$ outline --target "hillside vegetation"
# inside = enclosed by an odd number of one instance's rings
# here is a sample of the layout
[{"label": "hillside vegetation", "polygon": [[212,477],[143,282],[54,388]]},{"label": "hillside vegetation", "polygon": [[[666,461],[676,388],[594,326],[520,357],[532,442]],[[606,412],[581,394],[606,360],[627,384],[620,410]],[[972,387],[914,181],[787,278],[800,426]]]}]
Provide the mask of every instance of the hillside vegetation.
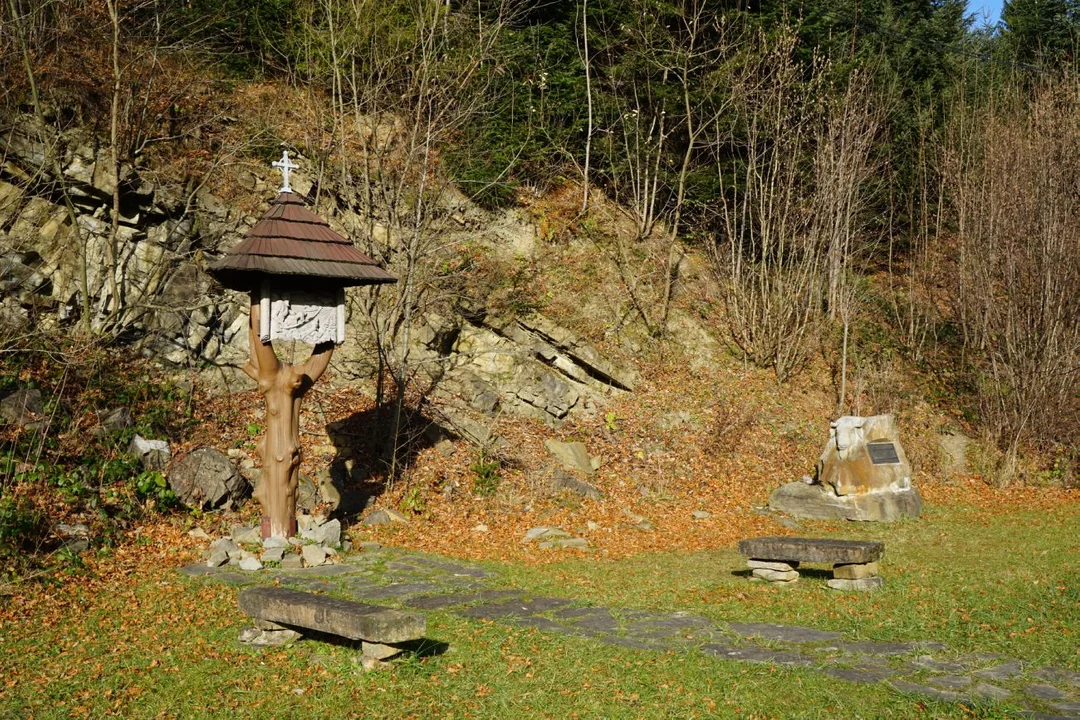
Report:
[{"label": "hillside vegetation", "polygon": [[[203,442],[248,456],[260,421],[255,393],[226,395],[217,383],[244,353],[242,301],[210,285],[204,268],[258,216],[277,187],[267,165],[287,148],[301,158],[304,197],[400,280],[395,286],[350,295],[352,348],[333,369],[335,385],[315,388],[304,473],[315,476],[339,450],[335,432],[352,438],[349,478],[364,491],[427,521],[402,530],[401,540],[432,549],[494,557],[528,554],[516,541],[530,524],[568,522],[616,529],[647,515],[655,532],[619,532],[599,544],[613,558],[644,550],[714,547],[776,524],[751,510],[773,487],[808,472],[835,415],[895,412],[928,497],[978,503],[1021,502],[1032,486],[1063,502],[1080,483],[1080,87],[1074,55],[1080,22],[1071,3],[1009,2],[997,31],[974,30],[957,0],[720,3],[701,0],[579,0],[573,3],[407,0],[278,0],[170,3],[9,0],[0,27],[3,299],[0,394],[29,387],[45,392],[46,429],[5,426],[0,452],[0,548],[12,559],[46,546],[56,520],[76,517],[117,533],[174,501],[159,472],[145,471],[126,452],[135,431],[168,438],[181,449]],[[440,411],[438,392],[463,397],[473,380],[450,372],[464,346],[538,312],[638,380],[632,392],[590,393],[547,416],[505,398],[484,407],[487,435],[445,445],[424,430]],[[543,439],[583,439],[604,460],[596,478],[605,502],[548,497],[542,489]],[[974,439],[954,481],[939,454],[941,434]],[[136,424],[88,437],[104,409],[130,405]],[[708,508],[714,520],[690,522],[695,507]]]}]

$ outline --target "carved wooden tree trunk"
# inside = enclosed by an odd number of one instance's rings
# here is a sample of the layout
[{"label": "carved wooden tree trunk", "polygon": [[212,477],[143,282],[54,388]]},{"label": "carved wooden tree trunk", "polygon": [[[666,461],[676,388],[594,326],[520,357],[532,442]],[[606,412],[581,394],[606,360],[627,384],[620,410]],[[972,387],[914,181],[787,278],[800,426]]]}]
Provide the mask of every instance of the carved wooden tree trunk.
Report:
[{"label": "carved wooden tree trunk", "polygon": [[254,495],[263,508],[262,536],[291,537],[296,533],[296,504],[301,454],[299,435],[299,420],[303,396],[324,373],[335,346],[331,341],[316,345],[310,358],[301,366],[293,366],[278,359],[270,343],[262,343],[260,329],[260,303],[253,292],[251,302],[249,329],[250,360],[243,370],[257,382],[266,405],[266,430],[257,447],[262,461],[262,476]]}]

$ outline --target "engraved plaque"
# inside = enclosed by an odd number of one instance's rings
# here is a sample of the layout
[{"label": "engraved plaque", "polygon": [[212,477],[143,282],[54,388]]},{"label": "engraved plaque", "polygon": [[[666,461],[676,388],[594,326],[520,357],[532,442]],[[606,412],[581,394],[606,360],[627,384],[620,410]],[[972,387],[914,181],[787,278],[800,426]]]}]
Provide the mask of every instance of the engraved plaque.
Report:
[{"label": "engraved plaque", "polygon": [[273,340],[296,340],[314,345],[326,342],[340,343],[344,341],[345,308],[344,303],[344,290],[332,289],[325,291],[285,291],[270,288],[268,283],[264,283],[261,300],[261,316],[270,320],[262,324],[261,333],[264,344]]},{"label": "engraved plaque", "polygon": [[872,442],[867,444],[867,448],[869,453],[872,464],[876,465],[893,464],[900,464],[900,460],[894,444],[890,442]]}]

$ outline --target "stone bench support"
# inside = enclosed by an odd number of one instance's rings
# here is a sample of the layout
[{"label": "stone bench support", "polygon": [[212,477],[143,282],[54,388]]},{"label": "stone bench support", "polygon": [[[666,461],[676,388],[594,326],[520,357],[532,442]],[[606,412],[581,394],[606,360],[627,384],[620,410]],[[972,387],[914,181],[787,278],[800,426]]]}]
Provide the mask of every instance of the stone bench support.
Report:
[{"label": "stone bench support", "polygon": [[752,579],[785,584],[795,582],[799,579],[798,567],[803,563],[821,563],[833,565],[833,578],[827,581],[828,587],[840,590],[875,590],[883,586],[884,580],[879,575],[878,560],[884,555],[884,542],[788,537],[764,537],[741,540],[739,544],[739,552],[749,558],[747,565],[752,571]]},{"label": "stone bench support", "polygon": [[426,631],[426,618],[422,613],[409,612],[277,587],[256,587],[243,590],[238,597],[239,608],[246,614],[255,619],[255,629],[242,632],[240,640],[259,645],[277,644],[297,639],[304,630],[315,631],[362,642],[364,659],[385,660],[402,652],[400,645],[423,638]]}]

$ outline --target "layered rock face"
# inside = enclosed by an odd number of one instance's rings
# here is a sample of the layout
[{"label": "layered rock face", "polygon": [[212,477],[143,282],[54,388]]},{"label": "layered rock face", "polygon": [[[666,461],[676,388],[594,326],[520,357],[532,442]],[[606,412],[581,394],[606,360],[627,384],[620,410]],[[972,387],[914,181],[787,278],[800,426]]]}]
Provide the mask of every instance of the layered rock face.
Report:
[{"label": "layered rock face", "polygon": [[430,317],[418,335],[423,346],[417,353],[431,361],[441,358],[446,372],[439,381],[441,390],[455,399],[459,409],[483,416],[492,417],[503,411],[557,425],[573,413],[590,412],[601,399],[612,394],[632,391],[636,377],[632,370],[615,366],[575,334],[539,313],[532,312],[526,315],[510,317],[476,316],[451,319]]},{"label": "layered rock face", "polygon": [[[207,266],[257,221],[256,216],[217,196],[194,178],[186,187],[148,181],[137,168],[123,166],[117,179],[106,143],[79,130],[50,138],[31,116],[18,117],[0,141],[6,154],[0,177],[0,327],[62,333],[82,324],[131,344],[134,352],[180,367],[212,366],[215,383],[225,379],[228,390],[249,386],[238,370],[248,357],[248,298],[217,286],[206,272]],[[409,338],[412,365],[428,373],[436,394],[444,399],[447,424],[457,433],[481,442],[490,441],[489,420],[503,413],[528,416],[556,426],[574,413],[588,413],[604,396],[629,391],[635,382],[632,369],[616,367],[576,334],[539,313],[494,316],[479,297],[465,312],[443,307],[441,315],[425,310],[414,317]],[[527,221],[513,212],[487,214],[458,193],[445,198],[446,236],[466,236],[499,252],[517,253],[520,238],[537,235]],[[351,292],[347,341],[334,352],[337,381],[364,380],[374,371],[371,326],[357,309],[360,290]],[[353,194],[322,186],[320,210],[335,229],[359,242],[369,226],[363,208],[345,199]],[[236,179],[251,200],[271,201],[275,186],[267,166],[265,179],[241,171]],[[303,169],[312,166],[299,156],[300,170],[293,175],[293,189],[310,203],[314,185]],[[393,245],[393,234],[375,222],[371,241]],[[120,191],[118,223],[113,223],[114,192]]]},{"label": "layered rock face", "polygon": [[[232,237],[251,219],[193,183],[190,188],[148,182],[134,168],[122,167],[119,180],[109,161],[109,152],[98,139],[78,130],[53,138],[30,117],[20,117],[6,133],[5,162],[0,171],[0,281],[5,292],[0,309],[0,323],[56,331],[85,321],[92,329],[139,341],[142,352],[178,363],[217,358],[247,324],[237,304],[224,294],[212,292],[210,279],[204,274],[205,253],[215,254],[228,237]],[[115,226],[112,219],[114,192],[118,192],[120,209]],[[50,151],[58,157],[55,164],[45,156]]]},{"label": "layered rock face", "polygon": [[811,482],[794,482],[777,489],[769,499],[770,508],[798,516],[810,518],[892,522],[904,517],[919,517],[923,500],[911,483],[911,468],[899,439],[899,432],[891,414],[869,417],[843,416],[831,424],[830,437],[817,464],[817,477]]}]

